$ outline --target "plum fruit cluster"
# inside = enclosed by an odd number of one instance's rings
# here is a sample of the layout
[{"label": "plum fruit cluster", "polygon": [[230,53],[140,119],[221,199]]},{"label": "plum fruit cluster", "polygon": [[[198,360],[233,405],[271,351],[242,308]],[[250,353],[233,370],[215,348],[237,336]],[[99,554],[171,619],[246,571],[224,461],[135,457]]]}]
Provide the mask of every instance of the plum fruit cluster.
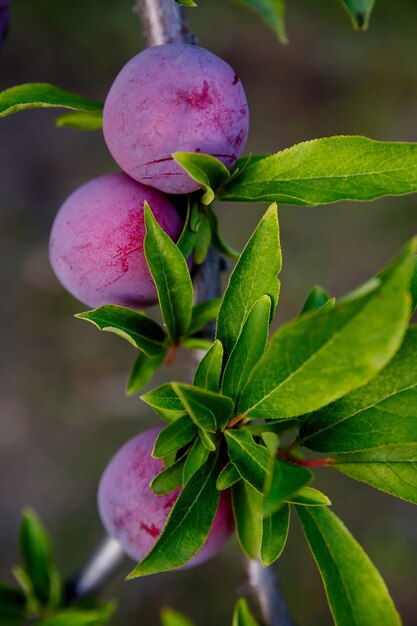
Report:
[{"label": "plum fruit cluster", "polygon": [[[157,303],[157,292],[148,268],[144,252],[144,203],[148,202],[159,225],[176,242],[183,227],[183,219],[176,210],[172,194],[186,194],[198,191],[199,186],[172,158],[173,152],[182,151],[210,154],[231,168],[243,150],[248,132],[248,107],[242,84],[233,69],[221,59],[203,48],[187,44],[168,44],[149,48],[131,59],[115,79],[105,103],[103,115],[103,131],[107,146],[122,172],[107,174],[88,182],[71,194],[61,207],[54,222],[50,239],[50,260],[57,277],[69,292],[87,305],[96,308],[110,303],[137,309]],[[150,456],[159,429],[153,429],[134,437],[119,450],[106,469],[100,483],[98,498],[100,516],[108,534],[119,540],[127,554],[137,561],[146,556],[160,535],[180,489],[165,496],[154,495],[149,483],[164,468],[162,460]],[[224,492],[211,530],[204,545],[188,565],[201,563],[216,553],[232,533],[234,525],[229,494]]]},{"label": "plum fruit cluster", "polygon": [[50,242],[50,257],[52,266],[59,280],[70,293],[89,306],[112,304],[141,308],[157,303],[157,294],[148,270],[143,250],[144,228],[143,207],[146,200],[160,225],[174,241],[178,239],[183,222],[167,194],[184,194],[197,191],[200,187],[170,156],[178,151],[207,153],[221,160],[228,168],[232,167],[244,147],[248,132],[248,107],[244,91],[239,78],[228,64],[207,50],[190,44],[166,44],[146,49],[129,61],[116,78],[106,99],[103,117],[104,137],[110,152],[124,173],[106,175],[91,181],[73,193],[60,208],[53,227]]}]

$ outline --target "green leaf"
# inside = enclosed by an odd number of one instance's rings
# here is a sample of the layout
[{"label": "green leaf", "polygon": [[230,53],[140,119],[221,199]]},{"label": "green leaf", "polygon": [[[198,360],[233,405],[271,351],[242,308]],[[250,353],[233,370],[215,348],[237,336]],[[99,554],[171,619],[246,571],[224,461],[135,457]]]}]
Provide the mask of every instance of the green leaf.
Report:
[{"label": "green leaf", "polygon": [[306,506],[330,506],[331,502],[327,496],[318,490],[312,487],[304,486],[294,495],[288,498],[285,502]]},{"label": "green leaf", "polygon": [[240,253],[233,248],[225,241],[220,232],[217,215],[214,212],[209,206],[207,209],[207,214],[210,221],[211,226],[212,244],[215,249],[222,255],[234,259],[238,259],[240,254]]},{"label": "green leaf", "polygon": [[222,470],[219,475],[216,485],[217,489],[221,491],[227,489],[241,479],[241,477],[235,466],[229,461]]},{"label": "green leaf", "polygon": [[303,421],[300,431],[300,443],[312,449],[324,452],[353,452],[385,445],[415,442],[417,429],[417,326],[413,326],[408,329],[401,347],[387,366],[369,384],[354,391],[337,401],[311,414]]},{"label": "green leaf", "polygon": [[172,383],[172,386],[192,419],[199,428],[214,433],[219,429],[222,430],[228,422],[233,412],[234,404],[230,398],[199,387],[177,383]]},{"label": "green leaf", "polygon": [[181,345],[187,349],[192,351],[197,350],[209,350],[212,345],[211,341],[204,338],[196,337],[188,337],[181,340]]},{"label": "green leaf", "polygon": [[279,436],[272,432],[265,431],[261,435],[261,439],[266,448],[267,448],[271,455],[275,456],[279,448]]},{"label": "green leaf", "polygon": [[305,313],[315,309],[319,309],[323,306],[330,300],[330,296],[324,289],[317,285],[311,289],[300,313]]},{"label": "green leaf", "polygon": [[312,473],[305,468],[282,460],[271,457],[270,465],[270,469],[267,475],[264,490],[265,494],[264,507],[264,515],[270,515],[279,509],[284,501],[288,500],[292,496],[299,490],[312,480]]},{"label": "green leaf", "polygon": [[24,593],[18,589],[17,589],[0,584],[0,624],[3,626],[21,626],[26,616],[26,598]]},{"label": "green leaf", "polygon": [[336,626],[375,626],[379,624],[386,626],[400,626],[401,621],[382,578],[363,550],[339,519],[326,507],[297,507],[296,509],[309,545],[321,574],[333,617]]},{"label": "green leaf", "polygon": [[415,312],[417,308],[417,258],[415,255],[414,260],[414,265],[411,279],[410,288],[412,299],[412,308],[411,306],[412,313],[416,313]]},{"label": "green leaf", "polygon": [[289,419],[287,420],[278,420],[276,421],[270,420],[259,422],[261,421],[254,421],[249,423],[245,425],[245,429],[252,433],[254,435],[261,435],[262,433],[269,432],[279,435],[298,428],[299,422],[297,419]]},{"label": "green leaf", "polygon": [[284,0],[234,0],[239,3],[253,9],[262,19],[266,24],[272,28],[278,39],[283,44],[287,44],[288,42],[285,26],[285,7]]},{"label": "green leaf", "polygon": [[264,353],[268,338],[271,315],[271,301],[270,297],[264,295],[255,302],[248,316],[240,334],[227,362],[224,372],[222,390],[224,394],[238,401],[241,393],[247,382],[251,372]]},{"label": "green leaf", "polygon": [[201,361],[196,371],[194,379],[194,385],[214,392],[219,392],[220,380],[223,358],[223,348],[220,341],[216,340]]},{"label": "green leaf", "polygon": [[157,495],[164,495],[172,492],[182,485],[183,470],[185,462],[185,457],[182,457],[164,469],[154,477],[150,484],[152,491]]},{"label": "green leaf", "polygon": [[192,312],[191,324],[188,330],[189,335],[192,335],[202,330],[206,325],[217,317],[221,302],[221,298],[215,298],[198,304],[193,307]]},{"label": "green leaf", "polygon": [[169,412],[178,413],[183,413],[186,409],[178,397],[170,383],[166,383],[157,387],[141,396],[142,400],[153,408],[156,409],[163,409]]},{"label": "green leaf", "polygon": [[238,261],[230,277],[228,286],[225,292],[219,312],[217,324],[217,338],[222,342],[225,354],[225,361],[229,357],[238,339],[248,315],[256,301],[263,295],[271,296],[272,303],[272,315],[276,307],[279,290],[279,282],[276,275],[280,272],[282,262],[281,257],[277,211],[276,205],[272,205],[263,217],[240,256]]},{"label": "green leaf", "polygon": [[[192,0],[175,0],[177,3],[183,6],[190,7],[195,7],[198,5]],[[165,626],[164,624],[163,626]]]},{"label": "green leaf", "polygon": [[197,265],[201,265],[204,261],[206,259],[211,242],[212,238],[211,226],[209,220],[207,216],[203,215],[195,238],[194,247],[194,263]]},{"label": "green leaf", "polygon": [[185,616],[169,607],[164,607],[161,612],[161,626],[193,626],[193,623]]},{"label": "green leaf", "polygon": [[149,268],[157,288],[159,301],[168,336],[172,343],[176,343],[182,336],[186,335],[191,321],[191,315],[193,303],[193,288],[187,264],[182,254],[175,244],[159,225],[155,219],[148,204],[145,201],[144,212],[145,216],[146,232],[144,244],[145,253]]},{"label": "green leaf", "polygon": [[263,495],[264,486],[267,474],[271,457],[266,448],[256,443],[250,433],[244,429],[234,430],[228,429],[225,433],[230,459],[243,479],[251,485]]},{"label": "green leaf", "polygon": [[107,624],[115,611],[115,603],[110,603],[100,607],[91,609],[89,608],[73,607],[65,608],[54,615],[43,620],[36,625],[39,626],[103,626]]},{"label": "green leaf", "polygon": [[197,427],[188,415],[184,415],[166,426],[159,434],[155,442],[152,456],[156,458],[163,458],[180,449],[191,441],[197,435]]},{"label": "green leaf", "polygon": [[201,185],[202,189],[204,189],[204,193],[200,199],[201,203],[205,205],[211,204],[214,199],[216,190],[226,182],[231,175],[223,163],[211,155],[191,152],[177,152],[172,154],[174,161],[180,165],[190,176],[194,180]]},{"label": "green leaf", "polygon": [[199,437],[204,447],[210,452],[214,452],[216,449],[216,436],[215,434],[205,430],[199,429],[198,434]]},{"label": "green leaf", "polygon": [[262,495],[247,482],[241,479],[231,487],[233,512],[235,521],[237,538],[242,549],[249,559],[258,559],[260,554],[262,538],[262,522],[263,518],[262,507],[263,499]]},{"label": "green leaf", "polygon": [[132,368],[127,385],[126,390],[127,395],[132,395],[138,392],[152,379],[153,375],[162,363],[166,355],[166,350],[164,350],[157,356],[149,357],[141,351],[136,359]]},{"label": "green leaf", "polygon": [[55,123],[56,127],[62,127],[71,128],[79,130],[91,131],[100,130],[102,127],[103,115],[101,111],[92,111],[88,112],[79,112],[62,114],[56,118]]},{"label": "green leaf", "polygon": [[36,513],[30,509],[26,509],[23,513],[20,531],[20,545],[22,561],[25,572],[30,579],[36,597],[42,606],[50,606],[55,608],[59,605],[61,594],[61,584],[59,575],[53,561],[52,550],[49,538],[47,532]]},{"label": "green leaf", "polygon": [[67,91],[47,83],[28,83],[12,87],[0,93],[0,118],[29,108],[58,107],[84,112],[101,112],[103,108],[103,104]]},{"label": "green leaf", "polygon": [[[305,314],[281,327],[274,335],[265,354],[253,371],[248,384],[242,394],[239,405],[239,413],[258,418],[285,418],[298,416],[320,408],[337,399],[369,381],[386,365],[400,346],[408,321],[410,306],[410,296],[408,290],[410,278],[413,245],[408,246],[393,265],[380,277],[373,282],[374,287],[357,296],[341,300],[333,307],[327,307]],[[281,355],[289,355],[284,360]]]},{"label": "green leaf", "polygon": [[375,0],[340,0],[347,11],[351,19],[353,25],[356,30],[366,31],[368,27],[371,14],[375,4]]},{"label": "green leaf", "polygon": [[[336,461],[333,467],[352,478],[365,483],[373,487],[409,502],[417,504],[417,442],[407,444],[384,445],[370,450],[352,453],[341,453],[336,456]],[[395,424],[392,429],[395,430]]]},{"label": "green leaf", "polygon": [[246,600],[243,598],[239,598],[235,606],[232,626],[258,626],[257,622],[251,613],[248,607]]},{"label": "green leaf", "polygon": [[144,559],[129,575],[129,579],[177,568],[188,562],[199,550],[205,542],[211,528],[217,509],[220,495],[216,487],[216,482],[219,471],[217,455],[212,454],[206,462],[190,479],[181,492],[171,510],[166,524],[160,536],[152,549]]},{"label": "green leaf", "polygon": [[[223,187],[220,200],[232,201],[257,202],[263,201],[311,206],[336,202],[343,200],[369,200],[388,195],[401,195],[417,192],[417,143],[398,143],[380,142],[358,136],[336,136],[304,142],[265,158],[255,159],[239,174]],[[238,161],[235,167],[240,167],[242,163]]]},{"label": "green leaf", "polygon": [[103,331],[114,333],[127,341],[136,348],[142,350],[147,356],[152,357],[160,356],[164,350],[165,334],[162,328],[153,319],[142,313],[125,307],[114,305],[107,305],[97,309],[78,314],[74,317],[85,320],[91,323],[99,329]]},{"label": "green leaf", "polygon": [[284,504],[281,508],[271,515],[264,517],[263,522],[263,528],[261,550],[261,559],[262,563],[265,567],[270,565],[279,558],[285,546],[288,535],[290,519],[290,508],[288,504]]},{"label": "green leaf", "polygon": [[182,480],[183,484],[185,485],[195,473],[206,461],[209,455],[209,450],[205,447],[200,438],[197,438],[189,452],[186,458],[184,468],[183,467]]}]

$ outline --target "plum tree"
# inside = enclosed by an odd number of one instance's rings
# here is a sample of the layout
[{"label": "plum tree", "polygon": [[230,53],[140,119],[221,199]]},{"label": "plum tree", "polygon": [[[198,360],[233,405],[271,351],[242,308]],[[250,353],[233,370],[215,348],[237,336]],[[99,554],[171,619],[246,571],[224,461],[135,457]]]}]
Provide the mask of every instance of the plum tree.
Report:
[{"label": "plum tree", "polygon": [[[119,540],[127,554],[136,561],[142,560],[149,552],[162,531],[170,511],[179,494],[180,488],[167,495],[155,495],[150,487],[150,482],[164,467],[162,460],[153,458],[151,455],[156,438],[161,429],[155,428],[141,433],[123,445],[112,459],[103,473],[98,490],[98,502],[100,517],[109,535]],[[197,565],[210,558],[220,550],[233,531],[234,527],[233,516],[228,492],[222,492],[218,509],[210,532],[204,545],[187,565]]]},{"label": "plum tree", "polygon": [[146,49],[131,59],[116,77],[105,102],[103,122],[104,135],[108,148],[121,168],[136,180],[168,193],[187,193],[195,191],[200,187],[172,159],[171,154],[178,151],[202,152],[217,157],[230,169],[244,148],[248,132],[249,116],[245,92],[237,75],[227,63],[212,53],[198,46],[187,44],[165,44]]},{"label": "plum tree", "polygon": [[156,190],[138,183],[123,173],[111,173],[92,180],[78,189],[64,202],[55,219],[50,238],[50,260],[57,277],[70,293],[89,306],[98,307],[107,304],[116,304],[135,308],[155,304],[157,300],[157,293],[147,265],[143,249],[145,230],[143,215],[144,202],[148,201],[158,222],[171,238],[177,239],[182,229],[182,219],[173,205],[165,195]]}]

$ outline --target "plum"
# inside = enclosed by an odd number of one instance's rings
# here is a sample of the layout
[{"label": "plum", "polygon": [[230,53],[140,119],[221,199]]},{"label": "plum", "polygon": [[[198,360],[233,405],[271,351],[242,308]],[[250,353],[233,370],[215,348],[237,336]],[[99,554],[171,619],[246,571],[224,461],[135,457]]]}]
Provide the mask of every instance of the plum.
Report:
[{"label": "plum", "polygon": [[[102,476],[98,492],[98,501],[99,513],[103,524],[109,535],[119,540],[127,554],[136,561],[140,561],[148,554],[162,531],[170,511],[180,492],[180,488],[167,495],[155,495],[149,486],[151,481],[164,467],[162,460],[153,458],[151,454],[155,440],[161,429],[155,428],[141,433],[123,445],[109,463]],[[233,531],[234,525],[229,493],[222,492],[218,509],[210,532],[205,543],[200,550],[187,565],[197,565],[214,556],[222,547]]]},{"label": "plum", "polygon": [[50,260],[57,277],[69,292],[88,306],[97,307],[107,304],[114,304],[137,308],[157,303],[157,292],[149,271],[143,249],[145,230],[143,212],[144,201],[148,202],[159,224],[172,239],[176,240],[180,234],[183,221],[173,205],[165,195],[154,189],[138,183],[122,172],[105,175],[92,180],[78,189],[64,202],[55,219],[50,238]]},{"label": "plum", "polygon": [[148,48],[131,59],[118,74],[109,92],[104,106],[103,129],[106,143],[115,160],[122,169],[136,180],[170,194],[191,193],[200,187],[173,161],[171,154],[177,151],[185,151],[206,153],[218,158],[230,169],[244,148],[248,132],[249,117],[247,101],[243,87],[236,73],[226,62],[203,48],[189,44],[166,44]]}]

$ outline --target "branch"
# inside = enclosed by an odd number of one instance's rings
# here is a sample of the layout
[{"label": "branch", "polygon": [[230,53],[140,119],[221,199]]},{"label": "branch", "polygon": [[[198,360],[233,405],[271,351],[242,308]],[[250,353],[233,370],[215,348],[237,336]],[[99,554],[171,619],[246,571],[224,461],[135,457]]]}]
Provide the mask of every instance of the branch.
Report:
[{"label": "branch", "polygon": [[276,572],[274,566],[263,567],[260,561],[246,559],[246,568],[249,590],[259,608],[263,620],[266,626],[293,626],[286,609],[285,603],[279,588]]},{"label": "branch", "polygon": [[184,8],[179,6],[174,0],[135,0],[134,12],[138,14],[142,22],[146,41],[149,46],[159,45],[169,43],[182,43],[180,42],[194,43],[194,39],[189,31]]}]

